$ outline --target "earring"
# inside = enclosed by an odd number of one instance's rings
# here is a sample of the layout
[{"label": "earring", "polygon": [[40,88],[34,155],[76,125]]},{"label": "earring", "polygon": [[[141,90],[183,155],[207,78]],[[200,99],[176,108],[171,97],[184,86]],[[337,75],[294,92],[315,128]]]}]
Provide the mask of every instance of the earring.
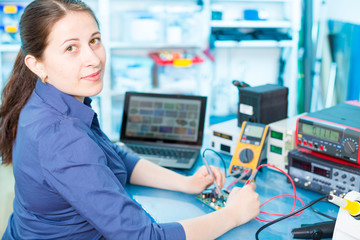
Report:
[{"label": "earring", "polygon": [[40,78],[43,83],[45,84],[46,74],[44,73],[42,73]]}]

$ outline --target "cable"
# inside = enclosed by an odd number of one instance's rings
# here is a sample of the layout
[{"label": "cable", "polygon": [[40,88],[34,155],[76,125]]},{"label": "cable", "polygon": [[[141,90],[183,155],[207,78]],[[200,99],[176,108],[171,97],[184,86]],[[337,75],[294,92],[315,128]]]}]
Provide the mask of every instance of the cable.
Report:
[{"label": "cable", "polygon": [[[295,184],[289,174],[288,174],[281,169],[269,164],[262,164],[258,166],[253,173],[249,178],[245,184],[246,185],[250,183],[255,177],[260,168],[265,166],[276,169],[277,170],[286,175],[287,177],[290,181],[292,185],[294,191],[294,195],[290,195],[294,197],[294,203],[292,208],[290,211],[290,213],[292,213],[296,206],[296,203],[298,199],[303,203],[303,201],[298,197],[297,197]],[[278,195],[280,196],[276,196],[268,200],[261,205],[262,206],[268,202],[276,198],[283,196],[288,196],[286,195]],[[256,217],[257,220],[264,222],[272,222],[268,220],[259,219],[261,218]],[[270,215],[279,216],[279,214],[270,213],[264,212],[262,212],[262,213]]]},{"label": "cable", "polygon": [[[242,174],[226,187],[226,191],[230,192],[229,189],[230,187],[244,178],[248,175],[250,171],[247,169],[245,169],[245,171],[241,173]],[[229,175],[232,176],[236,175],[240,173],[240,171],[236,172],[233,173]]]},{"label": "cable", "polygon": [[229,177],[227,175],[227,169],[225,161],[221,155],[216,151],[212,149],[208,148],[204,149],[202,156],[203,154],[203,158],[205,158],[205,152],[207,151],[211,151],[215,153],[220,159],[223,165],[225,174],[225,177]]},{"label": "cable", "polygon": [[274,220],[273,221],[266,224],[259,228],[255,234],[255,239],[258,240],[259,240],[258,236],[261,231],[266,228],[270,226],[271,225],[283,220],[296,214],[300,212],[301,212],[307,208],[308,208],[320,201],[328,197],[328,195],[324,196],[323,196],[320,198],[315,200],[301,208],[287,215]]},{"label": "cable", "polygon": [[[266,201],[259,206],[261,207],[267,203],[277,198],[284,197],[294,197],[294,195],[288,194],[282,194],[284,195],[279,195],[271,198]],[[286,214],[282,214],[270,213],[262,211],[259,212],[261,213],[276,216],[286,216]],[[255,218],[258,220],[264,222],[269,222],[267,223],[274,221],[272,220],[264,220],[257,217]],[[300,201],[301,202],[303,207],[305,206],[305,205],[302,199],[297,196],[296,195],[296,199]],[[292,216],[298,216],[303,213],[302,212],[302,211],[299,213]]]},{"label": "cable", "polygon": [[333,217],[323,213],[315,209],[311,206],[310,209],[316,213],[330,219],[335,220],[337,219]]},{"label": "cable", "polygon": [[215,185],[217,192],[217,193],[219,197],[223,202],[225,205],[225,200],[223,196],[222,192],[218,184],[217,184],[215,176],[210,167],[205,157],[203,155],[203,161],[207,169],[207,170],[211,177],[212,176],[214,180],[213,184]]}]

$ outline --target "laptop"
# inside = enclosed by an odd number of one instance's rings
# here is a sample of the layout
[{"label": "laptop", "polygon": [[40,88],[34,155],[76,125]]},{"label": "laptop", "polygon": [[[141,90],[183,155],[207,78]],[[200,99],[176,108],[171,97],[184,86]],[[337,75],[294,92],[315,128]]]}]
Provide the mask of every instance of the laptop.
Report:
[{"label": "laptop", "polygon": [[132,92],[126,92],[125,96],[123,116],[120,135],[120,141],[128,148],[140,157],[153,162],[161,166],[169,168],[190,169],[195,162],[200,152],[202,146],[205,114],[207,98],[203,96],[198,96],[167,94]]}]

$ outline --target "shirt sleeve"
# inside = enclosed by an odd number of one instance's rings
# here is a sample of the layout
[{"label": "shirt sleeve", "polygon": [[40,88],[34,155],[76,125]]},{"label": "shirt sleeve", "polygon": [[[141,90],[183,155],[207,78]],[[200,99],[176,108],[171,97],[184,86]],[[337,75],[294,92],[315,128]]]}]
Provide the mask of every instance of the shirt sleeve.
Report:
[{"label": "shirt sleeve", "polygon": [[102,150],[96,143],[87,133],[87,129],[81,122],[65,119],[44,134],[39,143],[39,156],[45,181],[49,185],[56,191],[83,217],[93,226],[107,239],[185,239],[185,233],[183,227],[178,223],[173,223],[159,224],[152,222],[143,209],[138,205],[129,197],[117,178],[106,164],[106,158]]},{"label": "shirt sleeve", "polygon": [[122,149],[116,144],[112,143],[113,147],[116,152],[120,157],[123,161],[125,165],[127,172],[128,172],[127,181],[128,183],[130,180],[130,179],[133,169],[140,159],[140,157],[134,155],[129,153]]}]

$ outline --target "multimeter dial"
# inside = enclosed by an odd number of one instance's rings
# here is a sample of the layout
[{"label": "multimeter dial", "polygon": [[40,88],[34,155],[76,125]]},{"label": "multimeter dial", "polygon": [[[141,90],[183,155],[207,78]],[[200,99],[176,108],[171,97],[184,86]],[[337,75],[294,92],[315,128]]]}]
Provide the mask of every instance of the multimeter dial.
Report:
[{"label": "multimeter dial", "polygon": [[346,138],[343,143],[344,149],[346,153],[351,153],[349,154],[355,153],[355,152],[357,149],[357,144],[355,140],[348,138]]},{"label": "multimeter dial", "polygon": [[239,154],[239,160],[244,163],[248,163],[252,161],[254,157],[254,153],[251,149],[247,148],[246,148],[242,150],[241,150]]}]

